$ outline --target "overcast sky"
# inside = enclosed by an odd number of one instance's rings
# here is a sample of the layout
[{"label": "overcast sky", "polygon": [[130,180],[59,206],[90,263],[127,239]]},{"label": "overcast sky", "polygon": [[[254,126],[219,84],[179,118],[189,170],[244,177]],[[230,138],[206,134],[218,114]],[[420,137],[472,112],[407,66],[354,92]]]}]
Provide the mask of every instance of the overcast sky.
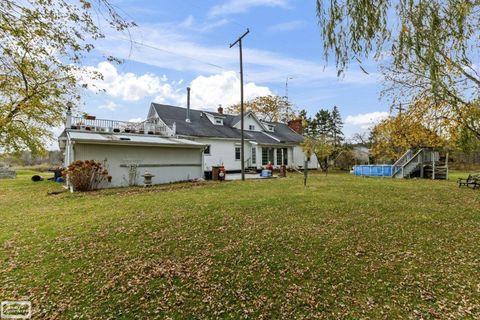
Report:
[{"label": "overcast sky", "polygon": [[[229,49],[229,44],[250,27],[250,33],[244,40],[245,95],[247,99],[266,94],[285,95],[287,77],[289,99],[300,108],[306,109],[311,116],[320,108],[330,108],[337,104],[345,122],[345,132],[348,137],[356,132],[364,131],[373,121],[377,121],[388,114],[387,102],[379,100],[380,80],[375,62],[367,62],[364,66],[370,74],[363,73],[357,64],[352,64],[344,77],[338,80],[334,60],[324,62],[321,40],[315,12],[315,1],[281,0],[149,0],[114,0],[112,1],[127,18],[135,21],[139,26],[131,30],[131,35],[121,34],[105,29],[107,38],[96,44],[96,49],[84,62],[86,68],[100,70],[105,79],[94,83],[105,92],[85,91],[83,110],[100,118],[127,120],[145,118],[151,101],[183,106],[186,102],[186,86],[192,87],[192,108],[214,110],[220,104],[226,106],[239,102],[238,48]],[[109,54],[126,60],[124,64],[116,65],[106,61]]]}]

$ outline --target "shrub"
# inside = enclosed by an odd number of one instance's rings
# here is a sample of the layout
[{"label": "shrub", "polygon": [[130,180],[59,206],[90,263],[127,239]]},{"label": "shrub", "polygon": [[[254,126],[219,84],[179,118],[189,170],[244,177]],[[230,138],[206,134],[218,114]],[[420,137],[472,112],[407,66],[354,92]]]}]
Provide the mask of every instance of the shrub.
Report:
[{"label": "shrub", "polygon": [[93,160],[77,160],[70,164],[62,173],[62,174],[66,179],[67,175],[69,183],[73,186],[74,190],[79,191],[87,191],[96,190],[101,183],[106,181],[111,182],[112,177],[108,175],[108,171],[103,168],[101,163],[97,161]]}]

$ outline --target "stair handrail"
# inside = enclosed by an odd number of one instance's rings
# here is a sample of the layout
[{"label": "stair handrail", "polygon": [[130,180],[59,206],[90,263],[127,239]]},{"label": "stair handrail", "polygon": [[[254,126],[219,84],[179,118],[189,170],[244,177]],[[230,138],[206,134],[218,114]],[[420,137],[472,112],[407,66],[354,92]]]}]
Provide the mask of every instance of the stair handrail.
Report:
[{"label": "stair handrail", "polygon": [[409,161],[409,157],[411,157],[413,153],[412,149],[408,149],[392,166],[392,177],[396,175],[402,168],[404,164],[405,163]]},{"label": "stair handrail", "polygon": [[[409,158],[407,157],[413,153],[412,149],[410,149],[406,151],[393,165],[394,166],[399,166],[399,163],[404,161],[404,158]],[[408,159],[407,160],[408,162]]]},{"label": "stair handrail", "polygon": [[247,158],[244,162],[244,164],[247,164],[247,167],[250,167],[250,163],[251,157]]},{"label": "stair handrail", "polygon": [[424,150],[422,149],[420,149],[402,166],[402,170],[406,170],[404,169],[411,163],[418,158],[420,154],[424,152]]}]

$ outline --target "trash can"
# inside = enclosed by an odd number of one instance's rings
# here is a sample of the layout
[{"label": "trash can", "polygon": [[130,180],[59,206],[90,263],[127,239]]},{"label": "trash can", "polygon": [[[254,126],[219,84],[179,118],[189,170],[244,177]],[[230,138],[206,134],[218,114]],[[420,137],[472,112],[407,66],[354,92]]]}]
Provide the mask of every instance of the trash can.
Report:
[{"label": "trash can", "polygon": [[204,171],[204,176],[205,180],[212,180],[212,172],[210,171]]},{"label": "trash can", "polygon": [[279,175],[281,177],[286,177],[286,174],[287,170],[286,165],[281,165]]},{"label": "trash can", "polygon": [[217,181],[219,180],[219,176],[220,166],[212,166],[212,180]]}]

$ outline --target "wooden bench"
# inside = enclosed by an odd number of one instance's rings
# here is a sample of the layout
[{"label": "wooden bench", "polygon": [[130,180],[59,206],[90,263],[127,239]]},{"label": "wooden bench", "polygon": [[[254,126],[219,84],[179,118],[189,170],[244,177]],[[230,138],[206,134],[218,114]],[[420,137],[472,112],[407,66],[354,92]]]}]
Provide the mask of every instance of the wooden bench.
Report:
[{"label": "wooden bench", "polygon": [[474,189],[480,188],[480,174],[470,174],[466,179],[460,178],[457,181],[459,187],[464,186],[468,187],[472,187]]}]

